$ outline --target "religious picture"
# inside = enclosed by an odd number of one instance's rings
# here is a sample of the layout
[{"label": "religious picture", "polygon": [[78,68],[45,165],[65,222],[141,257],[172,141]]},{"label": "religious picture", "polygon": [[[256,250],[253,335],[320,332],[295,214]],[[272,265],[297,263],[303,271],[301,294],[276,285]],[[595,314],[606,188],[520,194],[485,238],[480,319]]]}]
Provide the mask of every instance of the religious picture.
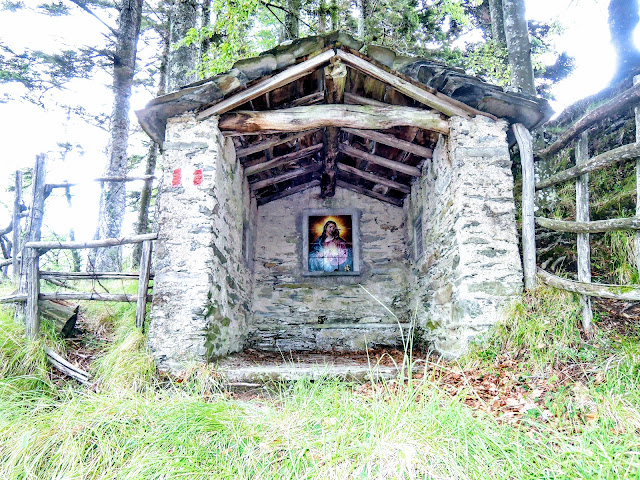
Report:
[{"label": "religious picture", "polygon": [[307,229],[305,237],[307,261],[306,265],[308,274],[349,274],[357,273],[358,269],[354,257],[354,237],[358,231],[354,226],[353,214],[309,214],[306,218],[305,225]]}]

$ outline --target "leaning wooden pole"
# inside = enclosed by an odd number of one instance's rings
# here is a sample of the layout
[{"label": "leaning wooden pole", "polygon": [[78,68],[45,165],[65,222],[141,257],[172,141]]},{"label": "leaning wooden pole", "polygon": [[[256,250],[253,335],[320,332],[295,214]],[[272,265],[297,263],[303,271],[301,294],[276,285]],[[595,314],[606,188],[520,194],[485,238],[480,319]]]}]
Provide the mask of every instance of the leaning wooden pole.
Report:
[{"label": "leaning wooden pole", "polygon": [[144,331],[144,322],[146,314],[147,294],[150,275],[152,247],[153,243],[151,240],[147,240],[142,243],[142,249],[140,261],[140,271],[138,285],[138,293],[136,311],[136,327]]},{"label": "leaning wooden pole", "polygon": [[[636,159],[636,193],[637,191],[636,200],[636,217],[640,218],[640,157]],[[640,271],[640,230],[635,232],[636,267],[639,273]],[[640,107],[635,107],[634,111],[635,113],[636,135],[636,143],[640,143]],[[640,84],[640,75],[634,76],[633,82],[634,86]]]},{"label": "leaning wooden pole", "polygon": [[[40,293],[39,272],[39,253],[36,249],[25,247],[23,253],[23,262],[20,286],[21,292],[26,294],[26,300],[24,309],[25,317],[25,333],[28,339],[33,339],[38,335],[40,327],[40,310],[38,302]],[[33,173],[32,192],[32,200],[27,233],[27,241],[36,241],[40,240],[46,193],[46,177],[45,154],[37,155]]]},{"label": "leaning wooden pole", "polygon": [[523,124],[518,123],[513,125],[513,130],[519,147],[521,160],[523,181],[522,190],[522,235],[524,280],[526,290],[534,289],[537,283],[536,276],[536,255],[535,232],[535,218],[534,213],[535,191],[534,160],[533,156],[532,137],[530,133]]},{"label": "leaning wooden pole", "polygon": [[22,195],[23,175],[22,171],[15,171],[15,186],[14,199],[13,222],[12,253],[12,270],[15,281],[19,281],[20,273],[20,259],[19,259],[21,236],[21,223]]},{"label": "leaning wooden pole", "polygon": [[[577,240],[578,282],[591,283],[591,274],[589,233],[577,233]],[[590,217],[589,210],[589,191],[588,186],[589,174],[587,173],[579,177],[576,183],[576,220],[579,222],[588,222]],[[591,329],[593,316],[590,297],[581,294],[580,301],[582,308],[582,322],[584,331],[587,336],[591,336]],[[589,158],[588,151],[588,132],[583,132],[578,141],[576,147],[576,165],[587,162]]]}]

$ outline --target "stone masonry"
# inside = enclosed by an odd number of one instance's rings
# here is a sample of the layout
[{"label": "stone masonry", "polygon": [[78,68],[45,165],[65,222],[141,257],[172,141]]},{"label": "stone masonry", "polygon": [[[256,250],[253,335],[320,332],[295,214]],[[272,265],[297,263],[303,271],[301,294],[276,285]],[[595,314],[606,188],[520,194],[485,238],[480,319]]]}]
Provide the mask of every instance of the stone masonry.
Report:
[{"label": "stone masonry", "polygon": [[[415,183],[407,206],[408,224],[412,226],[417,214],[422,213],[424,254],[414,263],[411,297],[418,316],[418,323],[424,340],[445,356],[453,357],[465,352],[469,339],[485,331],[500,319],[504,306],[522,291],[522,272],[517,240],[511,164],[505,133],[506,123],[501,121],[496,122],[484,117],[469,120],[453,116],[450,121],[451,132],[447,140],[442,136],[434,153],[433,160],[425,164],[422,177]],[[409,228],[410,245],[415,242],[413,229]]]},{"label": "stone masonry", "polygon": [[[249,203],[248,187],[236,158],[232,142],[221,135],[217,127],[217,118],[197,122],[192,114],[170,119],[167,128],[167,140],[164,145],[163,174],[159,195],[158,219],[159,237],[155,247],[155,270],[154,291],[149,332],[149,344],[161,370],[179,374],[191,361],[207,361],[242,349],[251,307],[251,278],[243,245],[243,230],[253,223],[252,212],[256,208]],[[244,237],[251,238],[250,232],[244,232]]]},{"label": "stone masonry", "polygon": [[[255,282],[253,300],[253,316],[249,329],[248,347],[270,350],[334,350],[350,351],[383,346],[402,346],[402,338],[397,322],[402,322],[405,334],[409,320],[408,283],[409,267],[406,252],[406,232],[403,209],[342,188],[337,188],[335,196],[322,200],[319,195],[319,187],[315,187],[261,206],[258,211],[255,252]],[[308,208],[356,208],[360,213],[361,275],[353,276],[310,277],[302,275],[302,211]],[[377,300],[394,313],[390,313]]]}]

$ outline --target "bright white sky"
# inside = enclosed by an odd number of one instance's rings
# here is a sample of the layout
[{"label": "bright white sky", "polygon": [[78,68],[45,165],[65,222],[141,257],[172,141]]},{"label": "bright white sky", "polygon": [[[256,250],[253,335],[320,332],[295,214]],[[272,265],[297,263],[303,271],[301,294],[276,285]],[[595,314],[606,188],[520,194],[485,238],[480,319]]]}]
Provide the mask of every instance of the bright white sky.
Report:
[{"label": "bright white sky", "polygon": [[[56,157],[57,142],[63,141],[82,146],[68,155],[63,168],[51,165],[51,170],[56,170],[56,180],[72,180],[99,176],[104,168],[107,137],[105,132],[89,125],[68,122],[66,113],[51,108],[46,110],[27,103],[0,103],[0,225],[8,223],[8,215],[1,204],[12,201],[4,193],[15,169],[32,165],[36,154],[42,152],[51,152],[50,157]],[[607,19],[608,0],[526,0],[528,19],[547,21],[559,20],[565,29],[559,41],[558,50],[565,50],[576,59],[577,68],[569,78],[554,87],[553,92],[557,99],[552,105],[559,111],[579,99],[596,92],[606,86],[613,73],[615,57],[609,42]],[[3,42],[18,51],[25,47],[51,52],[80,45],[102,44],[104,27],[96,20],[80,12],[74,16],[51,17],[19,11],[15,12],[0,12],[0,34]],[[91,238],[95,230],[95,216],[97,212],[97,184],[73,191],[76,203],[83,206],[68,215],[57,215],[55,229],[63,234],[72,221],[80,239]],[[77,81],[69,85],[66,91],[58,95],[61,104],[66,98],[80,100],[88,111],[110,113],[112,99],[109,89],[103,86],[109,83],[108,75],[104,73],[91,81]],[[153,95],[140,89],[132,98],[132,125],[137,126],[133,110],[142,108]],[[0,98],[4,93],[19,92],[19,86],[0,85]],[[56,205],[46,204],[52,209],[66,208],[60,199]],[[25,0],[26,5],[38,5],[42,0]],[[130,153],[145,153],[141,145]]]}]

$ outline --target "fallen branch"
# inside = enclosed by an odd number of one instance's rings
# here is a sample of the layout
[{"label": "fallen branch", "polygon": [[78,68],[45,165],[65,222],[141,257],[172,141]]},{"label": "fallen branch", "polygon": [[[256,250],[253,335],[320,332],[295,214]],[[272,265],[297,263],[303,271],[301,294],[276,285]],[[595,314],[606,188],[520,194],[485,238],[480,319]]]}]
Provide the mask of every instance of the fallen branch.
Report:
[{"label": "fallen branch", "polygon": [[72,364],[51,349],[49,348],[45,348],[46,355],[49,362],[56,368],[67,375],[75,379],[82,384],[88,386],[91,384],[89,381],[91,377],[89,373]]}]

